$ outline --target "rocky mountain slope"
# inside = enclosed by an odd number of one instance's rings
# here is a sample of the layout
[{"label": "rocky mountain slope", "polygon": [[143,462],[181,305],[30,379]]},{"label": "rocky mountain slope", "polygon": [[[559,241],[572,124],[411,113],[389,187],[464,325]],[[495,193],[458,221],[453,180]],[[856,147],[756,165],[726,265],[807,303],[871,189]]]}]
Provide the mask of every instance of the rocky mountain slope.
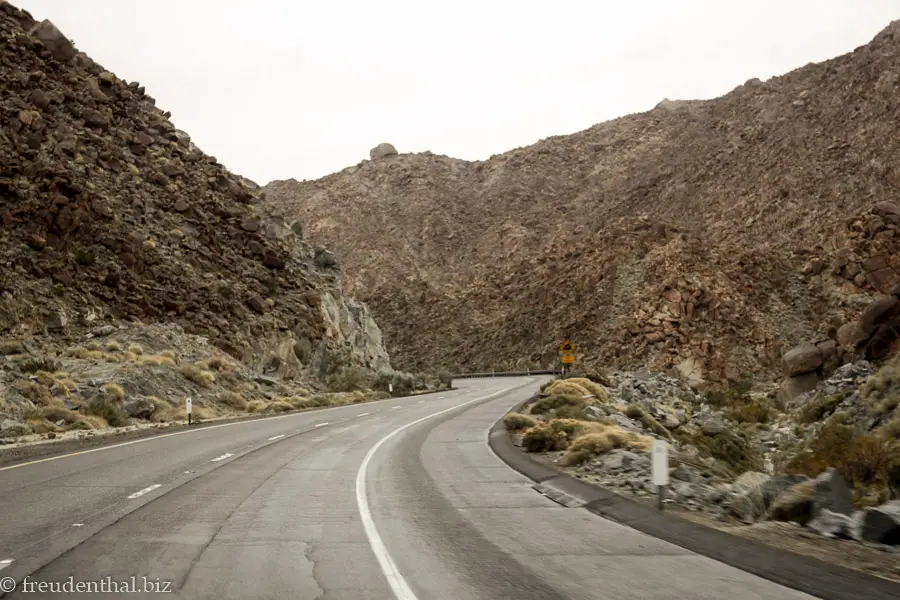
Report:
[{"label": "rocky mountain slope", "polygon": [[390,367],[378,331],[365,306],[342,296],[339,268],[301,239],[298,228],[263,218],[253,187],[199,150],[137,82],[128,83],[79,52],[50,22],[36,23],[29,14],[4,2],[0,7],[0,82],[0,294],[0,335],[17,338],[44,334],[73,335],[113,318],[179,324],[189,333],[208,338],[220,349],[278,375],[318,377],[333,370],[332,362],[376,369]]},{"label": "rocky mountain slope", "polygon": [[573,135],[556,137],[476,163],[426,153],[413,155],[379,151],[357,165],[317,181],[276,181],[263,188],[269,213],[302,220],[311,241],[329,246],[342,258],[348,290],[371,305],[393,356],[406,365],[442,365],[461,370],[554,365],[558,340],[565,334],[578,344],[581,364],[677,371],[697,381],[720,383],[745,377],[770,377],[780,370],[782,353],[801,342],[827,340],[897,282],[900,257],[895,248],[899,151],[900,21],[852,53],[766,81],[751,80],[725,96],[711,101],[662,101],[654,110],[603,123]]}]

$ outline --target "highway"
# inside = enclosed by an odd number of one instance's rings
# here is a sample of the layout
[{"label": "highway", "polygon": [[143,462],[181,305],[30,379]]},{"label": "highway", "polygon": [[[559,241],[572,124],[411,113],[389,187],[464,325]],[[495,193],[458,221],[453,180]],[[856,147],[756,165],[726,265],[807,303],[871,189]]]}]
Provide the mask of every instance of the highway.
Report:
[{"label": "highway", "polygon": [[80,598],[153,597],[162,590],[177,598],[344,600],[504,600],[623,599],[662,600],[808,600],[812,598],[596,516],[586,510],[563,507],[532,489],[534,483],[502,462],[487,445],[489,428],[511,407],[536,391],[541,377],[459,380],[456,391],[275,417],[171,434],[0,468],[0,578],[13,577],[17,589],[2,598],[55,598],[61,594],[36,591],[52,582],[83,585],[82,590],[119,587],[117,593],[62,594]]}]

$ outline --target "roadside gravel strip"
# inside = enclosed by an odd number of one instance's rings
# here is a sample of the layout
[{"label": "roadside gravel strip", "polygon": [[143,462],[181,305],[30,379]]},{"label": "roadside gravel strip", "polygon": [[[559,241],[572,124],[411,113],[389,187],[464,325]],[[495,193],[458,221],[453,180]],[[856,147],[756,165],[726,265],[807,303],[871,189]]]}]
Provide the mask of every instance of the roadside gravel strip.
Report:
[{"label": "roadside gravel strip", "polygon": [[[827,600],[897,600],[900,596],[900,585],[890,581],[800,555],[788,552],[681,519],[594,485],[586,483],[562,471],[536,461],[513,444],[501,418],[491,429],[489,443],[494,453],[510,467],[539,484],[548,496],[558,502],[581,507],[600,516],[704,556],[793,589]],[[512,412],[519,412],[527,402],[515,407]]]}]

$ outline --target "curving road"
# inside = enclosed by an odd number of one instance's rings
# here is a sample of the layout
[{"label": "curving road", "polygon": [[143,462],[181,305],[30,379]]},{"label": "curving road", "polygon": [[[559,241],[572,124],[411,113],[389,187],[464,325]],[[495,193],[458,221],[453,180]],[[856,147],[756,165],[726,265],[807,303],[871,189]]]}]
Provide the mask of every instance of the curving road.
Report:
[{"label": "curving road", "polygon": [[506,466],[487,446],[488,430],[508,409],[537,389],[538,378],[461,380],[457,391],[417,398],[398,399],[238,423],[155,437],[0,469],[0,579],[12,577],[18,589],[3,598],[53,598],[61,594],[39,591],[41,585],[82,585],[75,597],[153,597],[130,590],[167,590],[179,598],[363,600],[415,599],[484,600],[640,599],[645,600],[809,600],[813,597],[790,590],[578,509],[565,508],[533,490],[531,481]]}]

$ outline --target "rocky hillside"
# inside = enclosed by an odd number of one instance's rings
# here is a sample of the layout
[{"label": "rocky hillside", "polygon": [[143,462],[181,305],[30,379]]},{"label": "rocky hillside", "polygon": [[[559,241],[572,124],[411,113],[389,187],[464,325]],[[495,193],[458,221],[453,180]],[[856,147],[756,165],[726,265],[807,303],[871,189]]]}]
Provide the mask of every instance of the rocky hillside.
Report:
[{"label": "rocky hillside", "polygon": [[[711,101],[662,101],[654,110],[603,123],[573,135],[556,137],[476,163],[430,154],[396,154],[380,146],[370,159],[317,181],[277,181],[266,186],[264,202],[271,214],[303,220],[309,239],[332,247],[343,260],[347,288],[372,306],[393,356],[408,365],[442,364],[458,370],[553,365],[560,336],[569,335],[578,345],[581,364],[677,371],[695,380],[717,383],[779,374],[782,354],[799,343],[827,340],[897,282],[900,256],[896,251],[900,152],[899,21],[853,53],[767,81],[751,80],[725,96]],[[858,338],[840,348],[852,352]]]},{"label": "rocky hillside", "polygon": [[0,220],[0,341],[46,354],[71,346],[89,332],[122,322],[168,324],[199,340],[206,340],[251,371],[283,380],[321,381],[343,368],[391,369],[379,332],[365,305],[342,296],[339,267],[331,254],[317,251],[303,240],[299,224],[267,219],[260,211],[257,188],[197,148],[186,133],[177,129],[142,86],[111,73],[82,53],[49,21],[38,23],[26,12],[4,2],[0,4]]}]

